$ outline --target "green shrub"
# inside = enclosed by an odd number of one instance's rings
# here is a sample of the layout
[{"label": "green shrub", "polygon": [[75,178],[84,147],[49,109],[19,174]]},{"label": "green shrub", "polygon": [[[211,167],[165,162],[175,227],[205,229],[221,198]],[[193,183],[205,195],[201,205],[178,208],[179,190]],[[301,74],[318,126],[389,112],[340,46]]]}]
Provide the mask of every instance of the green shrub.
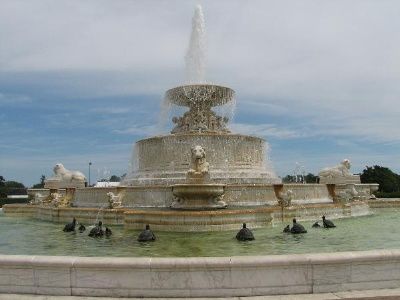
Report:
[{"label": "green shrub", "polygon": [[376,192],[375,194],[377,198],[400,198],[400,192],[390,192],[392,193],[384,192]]},{"label": "green shrub", "polygon": [[5,204],[19,204],[28,203],[29,199],[12,199],[4,198],[0,198],[0,207],[1,207]]}]

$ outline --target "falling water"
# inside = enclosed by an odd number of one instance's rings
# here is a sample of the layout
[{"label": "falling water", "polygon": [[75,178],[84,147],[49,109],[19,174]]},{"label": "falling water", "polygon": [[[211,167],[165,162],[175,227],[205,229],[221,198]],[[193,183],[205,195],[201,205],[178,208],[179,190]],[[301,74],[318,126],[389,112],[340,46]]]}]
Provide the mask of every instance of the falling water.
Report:
[{"label": "falling water", "polygon": [[161,101],[160,106],[160,113],[158,117],[157,128],[157,132],[161,133],[160,134],[164,133],[168,131],[167,128],[171,127],[169,123],[169,122],[171,118],[171,113],[172,103],[167,98],[163,98]]},{"label": "falling water", "polygon": [[205,26],[204,17],[201,6],[197,5],[195,9],[194,15],[192,19],[192,31],[191,33],[189,47],[185,56],[186,70],[186,81],[189,83],[205,83]]}]

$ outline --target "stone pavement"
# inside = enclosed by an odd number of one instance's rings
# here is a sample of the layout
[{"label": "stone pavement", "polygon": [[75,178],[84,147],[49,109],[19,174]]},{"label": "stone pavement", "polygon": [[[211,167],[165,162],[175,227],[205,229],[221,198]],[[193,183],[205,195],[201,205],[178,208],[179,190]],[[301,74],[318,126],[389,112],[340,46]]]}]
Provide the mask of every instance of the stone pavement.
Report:
[{"label": "stone pavement", "polygon": [[[241,297],[219,298],[189,298],[192,300],[329,300],[342,299],[365,300],[391,300],[400,299],[400,288],[396,289],[391,289],[369,290],[359,291],[339,292],[333,293],[311,294],[284,295],[268,296]],[[0,300],[98,300],[125,299],[123,298],[95,297],[65,296],[32,295],[21,294],[0,294]],[[150,300],[160,300],[164,299],[171,300],[181,300],[184,298],[148,298]],[[130,299],[142,300],[147,298],[129,298]]]}]

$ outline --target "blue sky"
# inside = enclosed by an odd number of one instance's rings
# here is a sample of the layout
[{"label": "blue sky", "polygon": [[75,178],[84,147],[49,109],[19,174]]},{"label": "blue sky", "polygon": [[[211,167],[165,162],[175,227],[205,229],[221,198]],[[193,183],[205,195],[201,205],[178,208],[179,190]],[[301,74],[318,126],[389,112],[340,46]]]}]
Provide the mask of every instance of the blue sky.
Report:
[{"label": "blue sky", "polygon": [[[126,173],[133,145],[140,138],[168,132],[168,126],[159,127],[160,105],[165,91],[184,82],[184,56],[188,45],[192,16],[196,1],[127,1],[76,0],[40,1],[0,0],[0,175],[10,180],[17,180],[29,185],[38,182],[41,175],[51,176],[53,166],[60,161],[68,168],[80,170],[87,174],[88,161],[92,161],[92,178]],[[400,1],[261,1],[201,1],[205,16],[207,36],[207,78],[209,82],[225,85],[235,89],[237,96],[236,112],[231,129],[235,132],[262,136],[269,142],[272,164],[279,176],[291,173],[298,161],[307,171],[315,173],[321,168],[335,164],[344,158],[352,160],[354,173],[360,172],[365,165],[380,164],[400,173],[400,83],[400,40],[398,36],[400,25]]]}]

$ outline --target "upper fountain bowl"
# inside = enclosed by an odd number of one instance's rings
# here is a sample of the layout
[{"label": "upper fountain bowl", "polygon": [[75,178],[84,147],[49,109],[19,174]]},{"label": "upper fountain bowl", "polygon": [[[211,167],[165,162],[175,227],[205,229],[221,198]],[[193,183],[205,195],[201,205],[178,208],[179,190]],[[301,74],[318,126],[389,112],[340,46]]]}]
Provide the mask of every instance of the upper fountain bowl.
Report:
[{"label": "upper fountain bowl", "polygon": [[195,84],[191,85],[186,85],[173,88],[167,91],[165,95],[166,99],[171,103],[181,106],[185,106],[189,107],[200,106],[212,107],[222,105],[227,103],[233,99],[235,95],[235,91],[227,87],[217,85],[205,84]]}]

